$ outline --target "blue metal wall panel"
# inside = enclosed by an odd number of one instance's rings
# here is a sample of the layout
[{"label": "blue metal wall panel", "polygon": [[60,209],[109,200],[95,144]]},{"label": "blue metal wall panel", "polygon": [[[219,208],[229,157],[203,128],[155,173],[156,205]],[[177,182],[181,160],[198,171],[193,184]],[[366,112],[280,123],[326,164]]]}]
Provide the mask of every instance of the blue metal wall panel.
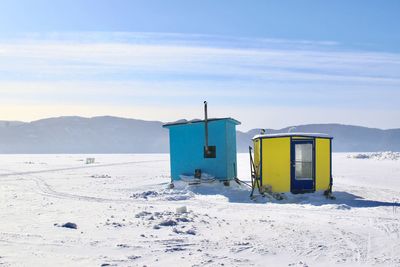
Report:
[{"label": "blue metal wall panel", "polygon": [[226,163],[227,175],[227,179],[232,179],[237,177],[237,161],[236,140],[236,125],[230,121],[226,121],[226,136],[227,156]]},{"label": "blue metal wall panel", "polygon": [[209,146],[216,146],[216,158],[204,158],[204,150],[205,140],[204,136],[205,126],[203,122],[197,123],[185,124],[169,126],[170,144],[171,175],[174,180],[178,180],[181,174],[193,175],[195,169],[201,169],[203,173],[208,173],[219,179],[233,179],[236,173],[236,133],[235,124],[227,120],[218,120],[214,121],[210,121],[208,125],[209,129]]}]

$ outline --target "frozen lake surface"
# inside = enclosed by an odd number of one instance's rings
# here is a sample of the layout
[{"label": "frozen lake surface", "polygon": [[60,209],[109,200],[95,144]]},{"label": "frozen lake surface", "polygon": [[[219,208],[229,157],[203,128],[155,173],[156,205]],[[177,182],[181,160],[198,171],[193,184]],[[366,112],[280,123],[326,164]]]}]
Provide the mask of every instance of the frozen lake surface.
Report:
[{"label": "frozen lake surface", "polygon": [[[274,266],[400,266],[400,158],[393,154],[387,154],[367,156],[354,154],[336,153],[333,159],[334,193],[336,200],[327,200],[320,193],[299,195],[288,194],[284,200],[280,201],[260,197],[253,201],[249,199],[249,189],[233,183],[228,188],[219,183],[191,186],[180,184],[174,189],[166,189],[169,182],[169,156],[164,154],[130,155],[0,155],[0,266]],[[249,159],[247,154],[238,154],[238,177],[249,181]],[[67,222],[76,224],[77,229],[60,227]],[[85,164],[86,157],[95,157],[95,164]],[[176,213],[176,208],[187,206],[187,213]]]}]

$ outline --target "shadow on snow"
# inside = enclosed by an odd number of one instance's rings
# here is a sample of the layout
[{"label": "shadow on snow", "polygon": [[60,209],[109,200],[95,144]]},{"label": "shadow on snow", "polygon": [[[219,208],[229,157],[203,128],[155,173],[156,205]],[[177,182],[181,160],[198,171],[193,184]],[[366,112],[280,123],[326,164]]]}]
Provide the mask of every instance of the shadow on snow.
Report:
[{"label": "shadow on snow", "polygon": [[332,205],[337,205],[338,209],[364,208],[385,207],[400,207],[400,202],[381,201],[368,199],[362,197],[348,192],[340,191],[334,191],[333,194],[337,199],[328,199],[320,192],[301,194],[284,193],[284,200],[277,200],[269,196],[262,197],[257,195],[254,199],[250,199],[250,189],[246,187],[233,184],[230,186],[224,186],[221,184],[202,184],[190,186],[187,189],[197,195],[214,196],[223,196],[227,198],[230,203],[242,203],[257,204],[267,203],[288,204],[311,205],[315,206]]}]

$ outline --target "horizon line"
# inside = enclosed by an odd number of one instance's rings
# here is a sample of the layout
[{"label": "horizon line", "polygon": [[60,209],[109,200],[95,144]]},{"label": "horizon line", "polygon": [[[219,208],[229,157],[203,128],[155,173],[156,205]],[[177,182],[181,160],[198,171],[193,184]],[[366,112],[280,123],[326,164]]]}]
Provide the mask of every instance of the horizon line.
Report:
[{"label": "horizon line", "polygon": [[[199,120],[199,118],[188,119],[184,118],[177,120],[171,121],[153,120],[149,120],[130,117],[124,117],[112,115],[100,115],[92,116],[70,115],[62,115],[64,116],[59,116],[39,118],[31,121],[11,120],[4,120],[0,119],[0,123],[6,123],[8,122],[28,124],[40,121],[53,119],[72,118],[92,119],[108,117],[113,118],[129,120],[133,120],[147,122],[158,122],[163,124],[176,122],[180,120],[188,120],[186,121],[195,120]],[[336,122],[329,122],[325,123],[310,123],[294,125],[290,125],[285,127],[276,129],[277,128],[252,128],[246,131],[236,130],[240,132],[246,133],[250,131],[260,129],[281,130],[288,128],[315,125],[336,125],[343,126],[360,127],[369,129],[384,130],[382,131],[391,130],[396,130],[400,129],[400,127],[396,128],[383,128],[373,127],[362,125],[349,124]],[[209,118],[210,119],[218,119],[217,117]]]}]

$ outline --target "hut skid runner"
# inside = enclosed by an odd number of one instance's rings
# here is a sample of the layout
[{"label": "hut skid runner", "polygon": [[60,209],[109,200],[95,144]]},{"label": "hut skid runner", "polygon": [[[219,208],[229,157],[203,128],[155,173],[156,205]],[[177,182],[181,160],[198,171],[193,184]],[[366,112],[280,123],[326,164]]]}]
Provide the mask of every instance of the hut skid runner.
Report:
[{"label": "hut skid runner", "polygon": [[261,134],[253,137],[253,148],[249,147],[251,171],[251,184],[237,179],[236,127],[240,122],[232,118],[208,118],[207,104],[204,100],[204,120],[196,120],[164,124],[163,127],[169,129],[171,184],[175,181],[182,180],[192,184],[219,181],[228,186],[231,180],[251,187],[251,198],[256,191],[262,195],[269,194],[279,199],[281,193],[291,192],[295,194],[322,191],[326,197],[332,198],[332,137],[324,134],[296,133],[270,134]]}]

